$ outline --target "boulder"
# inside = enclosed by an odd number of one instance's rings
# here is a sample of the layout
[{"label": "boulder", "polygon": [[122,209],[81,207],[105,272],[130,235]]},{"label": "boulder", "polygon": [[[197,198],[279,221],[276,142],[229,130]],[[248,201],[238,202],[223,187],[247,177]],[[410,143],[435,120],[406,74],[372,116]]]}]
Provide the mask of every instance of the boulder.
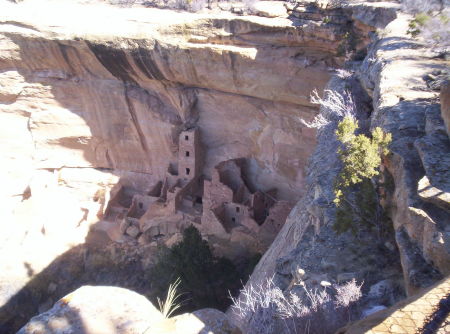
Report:
[{"label": "boulder", "polygon": [[388,4],[384,3],[381,5],[365,3],[358,5],[352,7],[352,18],[359,21],[368,26],[375,28],[383,29],[391,22],[396,19],[397,15],[398,5],[394,4]]},{"label": "boulder", "polygon": [[166,319],[145,297],[134,292],[123,288],[102,286],[84,286],[59,300],[49,311],[32,318],[17,334],[144,334],[205,334],[209,333],[220,334],[241,334],[240,330],[229,322],[228,318],[223,312],[213,309],[204,309]]},{"label": "boulder", "polygon": [[127,228],[126,233],[130,236],[134,238],[135,238],[139,235],[140,231],[138,227],[134,226],[131,226]]},{"label": "boulder", "polygon": [[48,311],[32,318],[23,328],[19,330],[18,334],[109,334],[137,334],[143,333],[153,324],[163,319],[162,314],[143,296],[129,290],[117,287],[89,286],[83,286],[61,299]]},{"label": "boulder", "polygon": [[125,219],[123,219],[120,224],[119,227],[121,233],[124,234],[126,233],[127,229],[130,225],[130,223]]},{"label": "boulder", "polygon": [[260,1],[255,3],[253,7],[253,11],[256,15],[266,17],[282,17],[287,15],[287,11],[285,6],[284,6],[283,2],[277,1]]},{"label": "boulder", "polygon": [[368,297],[374,299],[380,299],[384,298],[390,294],[391,294],[394,289],[394,284],[392,280],[390,280],[386,279],[378,282],[370,287],[369,294],[368,292]]}]

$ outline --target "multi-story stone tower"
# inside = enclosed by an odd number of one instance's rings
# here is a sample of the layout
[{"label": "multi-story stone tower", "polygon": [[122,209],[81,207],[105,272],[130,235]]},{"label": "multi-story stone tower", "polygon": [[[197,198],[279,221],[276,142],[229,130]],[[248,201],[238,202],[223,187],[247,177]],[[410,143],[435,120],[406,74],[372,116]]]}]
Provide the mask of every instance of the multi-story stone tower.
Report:
[{"label": "multi-story stone tower", "polygon": [[202,166],[201,163],[201,153],[199,136],[199,132],[196,128],[181,132],[179,139],[179,145],[178,168],[178,176],[183,179],[192,179],[200,175]]}]

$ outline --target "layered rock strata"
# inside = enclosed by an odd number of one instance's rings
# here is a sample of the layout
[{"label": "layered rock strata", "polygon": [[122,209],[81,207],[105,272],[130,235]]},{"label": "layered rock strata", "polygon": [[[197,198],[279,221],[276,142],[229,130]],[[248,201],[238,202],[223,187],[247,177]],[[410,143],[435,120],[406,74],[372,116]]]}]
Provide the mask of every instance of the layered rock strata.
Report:
[{"label": "layered rock strata", "polygon": [[[84,241],[91,225],[103,220],[111,199],[118,188],[131,189],[137,194],[150,195],[165,178],[168,170],[177,170],[179,133],[196,126],[201,130],[204,153],[201,174],[211,180],[215,165],[231,159],[245,158],[249,185],[253,192],[278,188],[278,200],[296,201],[304,190],[304,166],[315,145],[315,133],[302,124],[314,117],[318,109],[308,101],[313,89],[322,90],[333,68],[342,62],[342,57],[336,50],[343,36],[352,26],[312,21],[293,17],[268,18],[252,16],[241,17],[228,13],[187,14],[154,9],[134,8],[125,9],[101,5],[78,4],[70,1],[26,1],[16,4],[2,0],[0,18],[0,95],[2,204],[0,208],[3,228],[0,256],[2,264],[1,305],[5,304],[58,256]],[[37,294],[31,308],[35,311],[46,299],[44,291]],[[2,324],[9,324],[15,307],[1,312]],[[105,242],[104,236],[93,238],[100,246]],[[127,226],[129,234],[141,232]]]},{"label": "layered rock strata", "polygon": [[[412,295],[449,274],[450,264],[448,191],[450,144],[442,118],[446,119],[446,87],[443,87],[441,106],[438,99],[440,93],[427,86],[426,76],[434,71],[444,71],[449,64],[421,43],[413,40],[406,33],[409,18],[402,14],[385,29],[382,37],[375,37],[363,62],[352,64],[358,80],[352,83],[355,77],[344,73],[329,82],[329,88],[339,92],[361,86],[360,92],[352,91],[354,96],[364,100],[365,95],[372,99],[368,122],[371,128],[379,126],[393,135],[391,154],[384,162],[382,168],[384,175],[384,208],[392,220],[395,233],[384,245],[378,246],[372,237],[363,242],[364,247],[369,247],[360,253],[350,251],[355,240],[348,236],[336,236],[331,227],[335,221],[333,207],[333,182],[340,169],[336,154],[337,145],[333,139],[333,128],[323,129],[318,136],[318,145],[310,161],[306,194],[292,210],[283,228],[256,268],[247,285],[257,285],[273,275],[277,284],[285,293],[296,292],[295,286],[306,284],[304,273],[317,277],[316,282],[325,279],[333,283],[344,277],[365,280],[366,290],[374,280],[389,279],[394,280],[404,287],[406,293]],[[248,315],[243,319],[235,314],[235,321],[245,327],[253,315]],[[368,306],[381,301],[363,299]],[[372,254],[375,258],[369,259],[367,254]],[[384,305],[388,306],[389,301],[383,301]]]}]

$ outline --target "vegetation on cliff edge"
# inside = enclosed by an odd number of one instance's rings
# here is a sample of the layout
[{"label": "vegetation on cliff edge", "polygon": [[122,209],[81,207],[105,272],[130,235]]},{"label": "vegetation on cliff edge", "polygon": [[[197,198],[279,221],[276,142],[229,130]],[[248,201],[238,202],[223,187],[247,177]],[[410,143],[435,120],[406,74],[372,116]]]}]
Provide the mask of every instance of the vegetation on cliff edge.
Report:
[{"label": "vegetation on cliff edge", "polygon": [[159,298],[163,298],[170,282],[174,282],[179,278],[181,282],[178,286],[178,291],[182,296],[181,312],[191,311],[209,307],[225,310],[230,303],[229,295],[236,293],[248,277],[241,273],[252,271],[239,268],[228,259],[214,256],[208,244],[193,225],[183,231],[183,240],[170,248],[162,247],[151,273],[150,278],[152,286],[150,298],[154,303]]},{"label": "vegetation on cliff edge", "polygon": [[356,134],[358,127],[358,121],[352,117],[346,116],[338,125],[336,132],[337,139],[342,144],[338,151],[338,155],[342,163],[342,169],[337,178],[334,187],[335,197],[334,202],[337,208],[336,217],[336,221],[334,227],[339,234],[351,230],[354,234],[361,226],[372,227],[376,227],[380,221],[379,204],[377,198],[377,193],[372,178],[378,175],[382,157],[389,153],[388,146],[392,139],[391,133],[384,133],[381,128],[377,127],[373,130],[370,138],[364,134]]}]

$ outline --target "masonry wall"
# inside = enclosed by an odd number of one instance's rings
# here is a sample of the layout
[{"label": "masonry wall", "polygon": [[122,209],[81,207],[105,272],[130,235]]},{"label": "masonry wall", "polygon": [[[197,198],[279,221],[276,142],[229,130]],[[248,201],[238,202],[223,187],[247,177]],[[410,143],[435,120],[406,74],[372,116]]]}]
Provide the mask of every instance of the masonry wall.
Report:
[{"label": "masonry wall", "polygon": [[131,217],[137,218],[141,218],[145,213],[148,209],[151,204],[159,199],[158,197],[149,196],[145,195],[140,195],[138,194],[133,196],[132,205],[129,210],[127,215]]},{"label": "masonry wall", "polygon": [[201,175],[202,163],[201,146],[200,148],[199,131],[195,129],[181,132],[179,138],[178,166],[178,174],[180,178],[187,179],[191,179]]}]

